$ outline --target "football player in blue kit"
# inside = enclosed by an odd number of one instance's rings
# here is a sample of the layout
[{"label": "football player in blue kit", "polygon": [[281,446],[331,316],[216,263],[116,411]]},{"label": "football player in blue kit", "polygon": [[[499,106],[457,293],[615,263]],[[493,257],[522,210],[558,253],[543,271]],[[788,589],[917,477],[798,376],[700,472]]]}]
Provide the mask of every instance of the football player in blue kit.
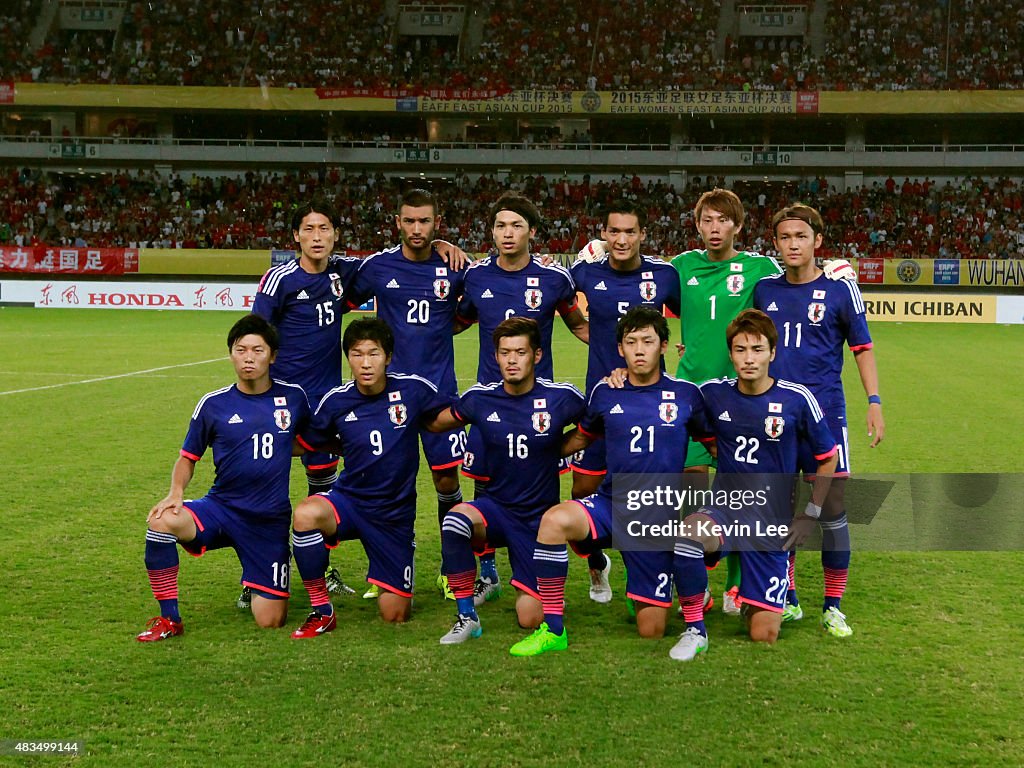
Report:
[{"label": "football player in blue kit", "polygon": [[[394,373],[416,374],[428,380],[443,394],[455,399],[458,395],[455,367],[453,332],[458,301],[463,292],[464,267],[449,266],[433,246],[434,234],[441,219],[434,196],[424,189],[413,189],[404,193],[395,220],[401,239],[401,244],[365,258],[352,282],[348,307],[355,308],[371,297],[376,296],[377,315],[385,321],[401,339],[394,353],[388,370]],[[439,526],[445,514],[462,499],[458,473],[465,447],[465,431],[460,428],[447,433],[422,433],[423,448],[436,490]],[[375,596],[373,588],[366,596]]]},{"label": "football player in blue kit", "polygon": [[[703,618],[703,604],[707,587],[706,558],[714,559],[733,549],[739,553],[741,576],[738,598],[751,640],[773,644],[778,637],[788,583],[786,550],[801,544],[817,522],[837,463],[838,448],[816,399],[805,386],[769,376],[769,366],[775,356],[778,337],[773,321],[757,309],[741,311],[726,329],[727,345],[738,378],[710,380],[701,386],[708,421],[714,433],[718,467],[712,487],[715,502],[685,517],[683,534],[675,545],[674,574],[687,628],[669,654],[672,659],[688,661],[707,651],[708,640]],[[807,450],[817,462],[811,499],[804,512],[793,516],[793,498],[800,451]]]},{"label": "football player in blue kit", "polygon": [[[599,381],[590,394],[585,415],[578,429],[567,442],[566,450],[579,450],[603,436],[606,445],[607,473],[596,494],[557,504],[543,515],[532,554],[545,620],[535,632],[509,649],[513,656],[530,656],[568,648],[563,619],[564,589],[568,568],[567,542],[579,553],[586,556],[592,548],[612,545],[613,482],[617,474],[683,473],[688,438],[707,437],[703,401],[696,385],[664,374],[662,357],[668,345],[669,331],[665,316],[652,306],[639,306],[629,309],[616,325],[619,354],[625,359],[627,372],[622,389]],[[663,637],[672,599],[672,551],[622,551],[627,574],[627,594],[637,606],[637,630],[642,637]]]},{"label": "football player in blue kit", "polygon": [[[505,192],[491,207],[489,215],[496,254],[474,262],[466,272],[462,299],[459,304],[456,332],[461,332],[475,323],[479,324],[479,350],[477,382],[483,384],[501,382],[501,374],[493,353],[492,336],[499,323],[512,316],[531,318],[538,323],[541,355],[536,365],[537,377],[553,379],[553,362],[551,342],[555,314],[559,314],[572,333],[586,344],[589,339],[589,325],[578,306],[575,285],[569,271],[559,265],[547,263],[530,253],[530,243],[541,223],[540,213],[533,203],[516,192]],[[476,482],[476,498],[483,497],[492,469],[487,464],[479,427],[469,431],[462,473]],[[500,583],[492,551],[485,549],[480,558],[480,578],[475,586],[477,606],[500,595]]]},{"label": "football player in blue kit", "polygon": [[[242,583],[253,591],[251,610],[259,627],[282,627],[287,617],[289,577],[288,527],[291,516],[289,480],[294,438],[309,420],[309,405],[301,387],[270,379],[270,369],[279,345],[276,331],[263,317],[248,314],[233,325],[226,340],[237,379],[233,385],[206,394],[198,403],[173,471],[169,493],[148,512],[145,561],[153,594],[160,606],[160,615],[151,619],[137,640],[152,643],[183,634],[184,626],[178,609],[178,545],[197,558],[207,551],[232,546],[242,565]],[[183,500],[197,461],[212,447],[216,473],[214,484],[203,499]]]},{"label": "football player in blue kit", "polygon": [[[299,205],[293,213],[291,223],[292,236],[299,252],[297,258],[268,270],[260,281],[252,311],[278,327],[282,346],[270,372],[274,378],[298,384],[306,391],[310,404],[315,406],[325,393],[342,382],[341,328],[343,314],[349,310],[346,292],[361,262],[359,258],[334,255],[341,220],[334,208],[325,201],[315,200]],[[338,456],[322,452],[307,452],[300,458],[306,470],[309,495],[330,489],[337,474]],[[331,569],[328,578],[332,592],[352,594],[353,590],[345,585],[336,569]],[[248,590],[244,590],[238,601],[239,608],[245,607],[249,597]]]},{"label": "football player in blue kit", "polygon": [[309,450],[329,448],[344,456],[344,467],[330,491],[310,496],[295,508],[292,538],[295,562],[313,607],[304,623],[291,634],[296,639],[317,637],[335,629],[337,621],[323,575],[329,551],[342,541],[360,539],[369,560],[367,581],[379,587],[378,609],[383,620],[402,623],[410,618],[414,579],[416,480],[419,463],[419,434],[422,423],[450,404],[452,398],[439,395],[433,384],[420,376],[388,372],[396,340],[384,320],[366,317],[351,322],[345,330],[342,344],[353,374],[353,381],[329,391],[317,406],[308,428],[297,437],[300,444]]},{"label": "football player in blue kit", "polygon": [[470,423],[479,434],[492,472],[485,497],[457,505],[444,518],[441,535],[443,567],[456,598],[458,614],[452,629],[440,639],[441,644],[457,644],[481,635],[481,625],[475,609],[474,592],[477,570],[473,551],[483,545],[507,548],[512,571],[511,583],[517,590],[516,612],[520,626],[534,628],[542,621],[541,601],[533,568],[533,548],[541,516],[559,497],[559,461],[564,456],[563,431],[578,422],[584,407],[583,395],[573,386],[537,377],[536,369],[543,357],[539,324],[535,319],[512,316],[498,324],[493,333],[493,347],[501,381],[471,386],[452,407],[441,413],[429,427],[432,431]]},{"label": "football player in blue kit", "polygon": [[[849,441],[842,377],[844,344],[848,344],[856,362],[860,379],[868,400],[867,431],[873,448],[883,439],[885,427],[879,391],[877,368],[863,300],[857,284],[851,280],[829,281],[815,262],[815,251],[822,243],[824,224],[818,210],[798,203],[777,212],[772,221],[775,243],[786,272],[757,282],[752,304],[772,318],[781,335],[771,370],[773,376],[802,384],[812,391],[825,415],[830,430],[839,447],[836,474],[822,508],[820,523],[822,531],[821,561],[824,573],[824,598],[821,623],[831,636],[848,637],[853,633],[840,606],[847,582],[850,559],[850,535],[845,508],[845,479],[850,473]],[[790,552],[789,587],[783,621],[799,620],[804,615],[795,591],[795,551]],[[800,458],[800,469],[807,478],[814,476],[816,461],[805,449]]]},{"label": "football player in blue kit", "polygon": [[[680,281],[674,268],[660,258],[641,255],[641,247],[646,235],[646,211],[635,202],[622,199],[612,202],[605,210],[600,240],[589,244],[589,253],[578,258],[570,270],[578,291],[587,298],[590,329],[588,362],[585,391],[588,395],[599,381],[615,369],[624,368],[626,363],[619,351],[616,332],[618,322],[632,306],[648,306],[660,310],[666,307],[677,316],[680,310]],[[595,493],[606,475],[605,442],[599,437],[573,459],[572,499],[580,499]],[[587,558],[591,576],[590,598],[599,603],[611,602],[612,593],[608,578],[611,562],[598,548]],[[594,249],[599,246],[602,254],[594,255]]]}]

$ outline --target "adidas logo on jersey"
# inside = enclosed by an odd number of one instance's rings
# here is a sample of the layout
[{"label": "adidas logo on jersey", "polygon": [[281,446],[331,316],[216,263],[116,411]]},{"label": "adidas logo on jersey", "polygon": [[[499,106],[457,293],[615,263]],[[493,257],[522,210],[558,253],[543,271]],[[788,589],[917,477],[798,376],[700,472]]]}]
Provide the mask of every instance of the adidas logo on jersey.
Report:
[{"label": "adidas logo on jersey", "polygon": [[237,424],[244,423],[242,419],[236,412],[228,421],[229,424]]},{"label": "adidas logo on jersey", "polygon": [[303,289],[297,294],[296,299],[299,300],[308,300],[309,296],[307,292]]},{"label": "adidas logo on jersey", "polygon": [[624,412],[620,404],[615,404],[610,410],[609,414],[621,414]]},{"label": "adidas logo on jersey", "polygon": [[496,412],[492,412],[486,419],[488,422],[499,423],[502,421]]},{"label": "adidas logo on jersey", "polygon": [[767,308],[768,313],[769,312],[774,312],[778,311],[777,303],[773,301]]},{"label": "adidas logo on jersey", "polygon": [[731,418],[728,411],[726,410],[719,415],[718,420],[722,421],[731,422]]},{"label": "adidas logo on jersey", "polygon": [[595,290],[597,290],[606,291],[607,289],[605,282],[603,280],[596,284],[595,286]]},{"label": "adidas logo on jersey", "polygon": [[493,294],[489,288],[488,288],[481,294],[481,298],[493,298]]},{"label": "adidas logo on jersey", "polygon": [[359,420],[354,412],[350,412],[343,421],[347,422],[351,422]]},{"label": "adidas logo on jersey", "polygon": [[396,279],[392,278],[386,285],[386,288],[396,288],[394,289],[400,288],[400,286]]},{"label": "adidas logo on jersey", "polygon": [[695,277],[691,277],[687,283],[688,286],[696,286],[699,284],[697,278]]}]

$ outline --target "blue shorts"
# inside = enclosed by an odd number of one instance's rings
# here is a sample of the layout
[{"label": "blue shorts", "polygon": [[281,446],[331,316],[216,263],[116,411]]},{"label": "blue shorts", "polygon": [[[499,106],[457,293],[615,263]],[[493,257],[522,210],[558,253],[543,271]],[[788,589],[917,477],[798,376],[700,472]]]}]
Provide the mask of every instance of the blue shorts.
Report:
[{"label": "blue shorts", "polygon": [[264,597],[271,599],[287,599],[289,595],[290,548],[289,544],[290,524],[290,512],[276,517],[261,518],[243,514],[214,499],[204,497],[197,500],[186,500],[182,506],[191,514],[197,529],[197,536],[191,541],[180,545],[195,557],[202,556],[206,551],[229,547],[234,549],[242,566],[241,584],[256,590]]},{"label": "blue shorts", "polygon": [[[737,552],[740,560],[741,578],[737,602],[749,604],[772,612],[781,613],[785,605],[785,597],[789,587],[788,572],[788,553],[781,548],[782,538],[765,539],[758,542],[760,548],[754,549],[746,545]],[[704,510],[720,526],[734,523],[734,517],[716,510]],[[722,538],[722,549],[715,554],[720,559],[730,552],[729,537]]]},{"label": "blue shorts", "polygon": [[360,540],[368,559],[367,581],[403,597],[412,598],[415,578],[414,567],[415,540],[414,523],[415,508],[409,514],[396,521],[382,521],[373,519],[373,510],[366,505],[333,488],[331,491],[319,494],[333,507],[337,526],[337,541]]},{"label": "blue shorts", "polygon": [[607,474],[606,451],[606,440],[602,437],[592,442],[587,448],[574,454],[571,460],[572,470],[577,473],[594,476],[603,476]]},{"label": "blue shorts", "polygon": [[421,440],[425,457],[431,470],[442,470],[456,467],[463,463],[466,446],[466,434],[465,429],[459,428],[448,432],[434,433],[426,431],[421,431]]},{"label": "blue shorts", "polygon": [[[830,412],[825,412],[824,417],[832,435],[838,445],[837,456],[838,461],[834,476],[850,476],[850,465],[847,421],[845,411],[836,409]],[[818,463],[811,450],[803,440],[799,446],[799,466],[806,478],[813,478],[817,471]]]},{"label": "blue shorts", "polygon": [[504,507],[487,497],[466,503],[478,511],[484,520],[488,548],[506,547],[512,572],[510,583],[516,588],[540,600],[533,564],[537,535],[541,519],[548,507],[538,510],[532,515],[522,517],[506,511]]},{"label": "blue shorts", "polygon": [[[673,551],[642,551],[620,550],[626,570],[626,587],[627,597],[639,602],[667,608],[672,606]],[[612,542],[613,518],[613,503],[609,497],[596,493],[584,498],[573,500],[588,516],[590,528],[590,540],[572,543],[573,550],[582,556],[588,556],[593,549],[609,547]]]}]

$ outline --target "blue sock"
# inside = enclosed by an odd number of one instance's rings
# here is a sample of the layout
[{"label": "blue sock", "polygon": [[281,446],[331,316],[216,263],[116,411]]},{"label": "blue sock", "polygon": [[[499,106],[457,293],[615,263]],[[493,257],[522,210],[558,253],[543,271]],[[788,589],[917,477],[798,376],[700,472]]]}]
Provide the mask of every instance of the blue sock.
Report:
[{"label": "blue sock", "polygon": [[675,545],[673,563],[673,575],[684,612],[684,620],[689,628],[695,628],[706,637],[707,632],[703,618],[703,602],[708,583],[707,571],[704,564],[704,547],[697,541],[684,539]]},{"label": "blue sock", "polygon": [[328,616],[333,614],[333,609],[326,586],[325,575],[329,562],[329,551],[325,545],[323,534],[319,529],[303,531],[292,530],[292,550],[297,569],[310,597],[312,607],[322,615]]},{"label": "blue sock", "polygon": [[821,522],[822,534],[822,544],[821,561],[824,575],[825,587],[823,612],[833,607],[839,610],[842,597],[845,591],[851,556],[851,543],[847,517],[844,511],[838,518]]},{"label": "blue sock", "polygon": [[148,529],[146,535],[145,554],[144,558],[152,591],[160,606],[161,615],[176,622],[181,621],[178,603],[178,593],[177,578],[179,562],[177,547],[177,538],[172,534]]},{"label": "blue sock", "polygon": [[796,606],[800,603],[795,588],[795,572],[796,550],[789,552],[788,561],[788,574],[789,588],[786,595],[786,603]]},{"label": "blue sock", "polygon": [[455,595],[459,614],[477,618],[473,597],[473,584],[476,573],[476,561],[472,547],[473,524],[468,517],[458,512],[450,512],[445,516],[441,529],[442,571],[448,578],[449,587]]},{"label": "blue sock", "polygon": [[499,579],[496,567],[496,560],[495,553],[493,551],[480,555],[479,560],[480,578],[492,583],[497,583]]},{"label": "blue sock", "polygon": [[565,583],[568,571],[568,552],[565,544],[543,544],[537,541],[534,551],[533,564],[543,608],[544,618],[549,630],[556,635],[563,635],[564,627],[563,611]]},{"label": "blue sock", "polygon": [[608,563],[607,557],[603,551],[599,549],[590,554],[588,557],[588,567],[592,570],[602,570]]}]

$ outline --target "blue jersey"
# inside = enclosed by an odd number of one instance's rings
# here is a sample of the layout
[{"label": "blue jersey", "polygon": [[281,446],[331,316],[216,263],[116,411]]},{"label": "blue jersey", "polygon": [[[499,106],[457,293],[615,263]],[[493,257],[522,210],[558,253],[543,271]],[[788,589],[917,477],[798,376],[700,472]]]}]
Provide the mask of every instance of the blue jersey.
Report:
[{"label": "blue jersey", "polygon": [[680,473],[684,470],[689,439],[705,438],[709,433],[702,396],[698,387],[689,382],[663,374],[655,384],[638,387],[628,382],[620,389],[613,388],[606,383],[599,383],[590,394],[585,415],[580,425],[581,431],[589,437],[603,436],[605,440],[608,472],[598,492],[611,497],[611,486],[617,473],[654,474]]},{"label": "blue jersey", "polygon": [[415,515],[416,479],[419,463],[419,438],[423,417],[429,418],[451,403],[451,398],[441,396],[430,382],[418,376],[388,373],[385,391],[369,397],[360,392],[355,382],[350,382],[327,393],[316,408],[308,428],[300,434],[299,440],[307,449],[319,448],[333,440],[340,440],[344,467],[335,482],[335,488],[367,506],[365,512],[375,520],[402,520]]},{"label": "blue jersey", "polygon": [[458,317],[467,322],[479,322],[479,356],[477,381],[481,383],[501,382],[501,374],[495,358],[492,334],[499,323],[511,316],[520,316],[535,319],[539,325],[543,355],[536,367],[537,378],[551,379],[553,375],[551,344],[554,317],[556,312],[564,315],[576,308],[576,288],[569,271],[558,265],[544,265],[533,257],[521,271],[509,272],[499,266],[496,258],[487,257],[470,265],[465,275],[465,287],[458,308]]},{"label": "blue jersey", "polygon": [[301,385],[312,402],[316,402],[322,395],[342,382],[341,317],[348,309],[343,296],[360,262],[358,258],[331,256],[325,272],[312,274],[305,271],[297,259],[270,269],[260,281],[252,311],[269,321],[277,328],[280,338],[280,348],[271,370],[272,377]]},{"label": "blue jersey", "polygon": [[616,368],[625,367],[625,360],[618,352],[615,329],[619,320],[632,306],[645,305],[661,311],[666,307],[678,316],[680,308],[680,281],[675,268],[658,258],[647,256],[642,258],[640,268],[626,272],[613,269],[607,259],[589,263],[578,259],[570,270],[578,291],[587,297],[590,328],[590,337],[586,389],[588,394],[598,382]]},{"label": "blue jersey", "polygon": [[198,462],[208,447],[212,448],[216,473],[214,483],[207,496],[223,503],[243,515],[257,517],[290,517],[289,484],[293,439],[309,422],[310,410],[305,393],[299,386],[273,380],[268,392],[257,395],[244,394],[234,385],[208,393],[199,402],[193,414],[180,455]]},{"label": "blue jersey", "polygon": [[573,385],[538,379],[530,392],[514,396],[505,392],[502,382],[471,386],[453,407],[456,416],[482,434],[487,464],[490,470],[487,496],[512,514],[522,518],[538,516],[560,500],[559,466],[564,428],[578,422],[584,411],[584,397]]},{"label": "blue jersey", "polygon": [[772,487],[766,511],[772,520],[789,520],[792,516],[792,484],[799,470],[798,457],[801,444],[809,446],[816,460],[826,459],[836,452],[837,446],[817,401],[807,387],[777,378],[767,391],[759,395],[747,395],[740,392],[735,379],[715,379],[701,386],[709,423],[717,438],[717,470],[714,482],[714,490],[746,487],[737,475],[748,474],[786,476],[766,480]]},{"label": "blue jersey", "polygon": [[465,269],[461,272],[452,271],[433,249],[428,260],[421,262],[411,261],[403,255],[400,245],[365,258],[353,281],[349,303],[350,307],[358,306],[369,297],[376,296],[377,315],[388,323],[399,342],[395,347],[389,371],[419,375],[432,382],[441,393],[457,395],[457,386],[454,365],[453,327],[459,298],[462,294]]},{"label": "blue jersey", "polygon": [[845,342],[855,351],[871,348],[872,342],[868,328],[863,299],[856,283],[846,280],[831,281],[822,274],[816,280],[803,284],[791,284],[784,275],[768,277],[759,281],[754,290],[753,305],[772,317],[779,334],[775,360],[771,366],[771,376],[798,382],[808,387],[826,412],[846,412],[841,376]]}]

